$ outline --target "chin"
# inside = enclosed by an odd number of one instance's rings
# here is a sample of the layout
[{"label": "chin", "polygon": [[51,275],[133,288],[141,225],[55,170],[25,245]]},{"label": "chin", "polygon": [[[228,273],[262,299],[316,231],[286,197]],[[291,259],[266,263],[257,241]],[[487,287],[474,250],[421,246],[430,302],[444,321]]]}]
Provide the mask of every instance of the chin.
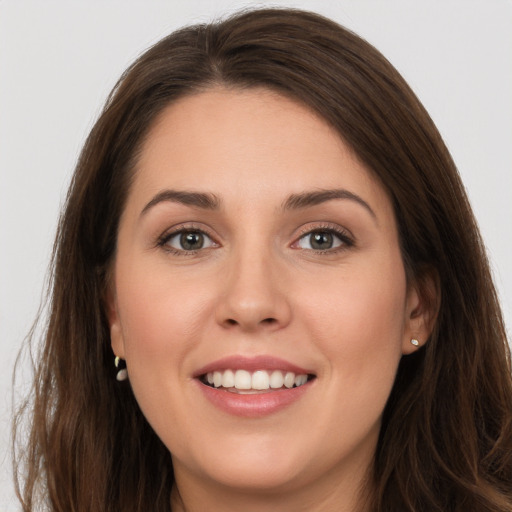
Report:
[{"label": "chin", "polygon": [[307,482],[309,473],[310,460],[307,456],[307,449],[290,442],[286,443],[280,438],[274,438],[250,436],[239,436],[233,434],[228,436],[223,440],[217,437],[217,442],[203,447],[193,460],[184,460],[173,456],[174,465],[181,465],[206,482],[209,481],[211,485],[224,487],[241,492],[273,493],[290,491]]},{"label": "chin", "polygon": [[256,463],[253,461],[232,461],[228,460],[222,461],[221,465],[216,464],[214,470],[210,472],[209,479],[217,485],[241,492],[277,494],[276,493],[290,492],[307,483],[305,477],[294,464],[278,460],[274,457],[269,456],[266,460],[261,460]]}]

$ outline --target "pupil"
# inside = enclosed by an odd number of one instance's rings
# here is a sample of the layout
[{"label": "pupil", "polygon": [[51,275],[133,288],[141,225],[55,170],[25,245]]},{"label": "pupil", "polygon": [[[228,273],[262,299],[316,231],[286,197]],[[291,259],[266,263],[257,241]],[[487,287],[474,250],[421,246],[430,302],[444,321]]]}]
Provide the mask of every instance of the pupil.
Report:
[{"label": "pupil", "polygon": [[203,245],[204,241],[204,237],[201,233],[193,232],[189,232],[181,234],[180,239],[181,246],[186,250],[194,250],[201,249]]},{"label": "pupil", "polygon": [[325,232],[318,232],[311,235],[311,245],[313,249],[328,249],[332,247],[333,241],[333,237],[331,233]]}]

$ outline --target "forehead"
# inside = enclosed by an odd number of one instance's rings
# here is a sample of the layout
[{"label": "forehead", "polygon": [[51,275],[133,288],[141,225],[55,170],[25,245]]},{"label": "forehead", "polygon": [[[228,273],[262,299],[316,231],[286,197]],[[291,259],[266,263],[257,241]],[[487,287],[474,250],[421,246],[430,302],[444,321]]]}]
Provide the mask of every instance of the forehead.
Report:
[{"label": "forehead", "polygon": [[315,189],[349,188],[354,193],[365,195],[375,202],[389,202],[380,181],[360,162],[355,153],[327,123],[307,107],[298,102],[266,89],[232,90],[217,88],[182,98],[164,109],[148,133],[136,166],[136,175],[130,195],[140,199],[153,195],[163,188],[203,190],[218,195],[255,201],[274,198],[280,201],[284,195]]}]

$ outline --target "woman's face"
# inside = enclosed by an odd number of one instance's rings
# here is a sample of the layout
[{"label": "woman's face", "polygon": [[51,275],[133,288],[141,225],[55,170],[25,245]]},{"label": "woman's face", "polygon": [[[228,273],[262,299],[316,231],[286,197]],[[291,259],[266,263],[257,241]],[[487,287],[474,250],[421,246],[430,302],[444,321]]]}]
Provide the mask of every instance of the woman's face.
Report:
[{"label": "woman's face", "polygon": [[286,493],[325,485],[329,481],[357,486],[374,453],[382,415],[401,356],[414,349],[409,339],[424,336],[417,292],[407,286],[392,206],[385,190],[332,129],[301,104],[266,90],[233,91],[215,89],[184,98],[168,107],[152,128],[143,147],[134,180],[120,224],[114,281],[109,310],[113,351],[126,360],[130,383],[143,413],[172,454],[177,484]]}]

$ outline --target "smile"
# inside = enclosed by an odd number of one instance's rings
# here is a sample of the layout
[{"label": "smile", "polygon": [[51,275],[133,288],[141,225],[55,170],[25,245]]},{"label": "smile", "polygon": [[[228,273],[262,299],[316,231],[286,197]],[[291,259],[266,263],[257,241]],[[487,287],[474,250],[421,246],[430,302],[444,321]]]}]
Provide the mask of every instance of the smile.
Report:
[{"label": "smile", "polygon": [[268,355],[250,356],[231,356],[214,361],[199,369],[193,374],[194,380],[198,385],[198,390],[216,409],[235,416],[250,418],[265,417],[286,409],[296,403],[301,403],[304,397],[310,394],[310,390],[314,388],[317,380],[316,375],[312,370],[294,364],[286,360]]},{"label": "smile", "polygon": [[303,373],[295,373],[290,371],[278,370],[259,370],[252,372],[241,369],[236,370],[229,369],[221,371],[215,371],[209,372],[201,376],[201,382],[217,389],[221,388],[235,393],[246,394],[273,391],[271,390],[289,389],[302,386],[308,382],[314,376]]}]

